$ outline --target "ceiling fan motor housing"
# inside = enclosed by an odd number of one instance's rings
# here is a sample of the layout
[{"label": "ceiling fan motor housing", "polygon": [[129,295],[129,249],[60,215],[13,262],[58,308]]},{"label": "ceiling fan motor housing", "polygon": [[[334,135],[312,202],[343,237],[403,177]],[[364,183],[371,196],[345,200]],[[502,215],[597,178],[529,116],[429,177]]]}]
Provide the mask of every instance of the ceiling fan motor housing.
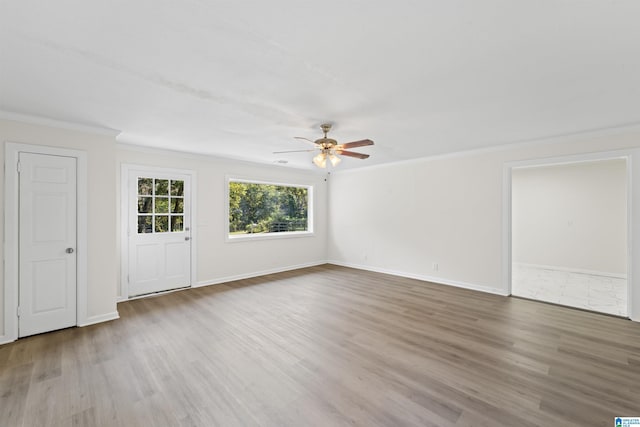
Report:
[{"label": "ceiling fan motor housing", "polygon": [[336,145],[337,145],[337,141],[334,139],[328,138],[324,137],[326,138],[321,138],[315,141],[315,144],[317,144],[323,148],[325,149],[329,149]]}]

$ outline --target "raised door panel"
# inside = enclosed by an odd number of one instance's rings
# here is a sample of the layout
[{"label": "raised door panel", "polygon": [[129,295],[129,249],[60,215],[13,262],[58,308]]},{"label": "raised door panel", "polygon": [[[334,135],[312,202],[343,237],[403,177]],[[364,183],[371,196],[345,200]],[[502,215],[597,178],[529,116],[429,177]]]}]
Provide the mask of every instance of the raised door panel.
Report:
[{"label": "raised door panel", "polygon": [[19,292],[19,336],[26,336],[76,325],[76,223],[77,219],[76,158],[29,153],[20,153],[19,198],[20,225],[19,230],[19,271],[20,275]]}]

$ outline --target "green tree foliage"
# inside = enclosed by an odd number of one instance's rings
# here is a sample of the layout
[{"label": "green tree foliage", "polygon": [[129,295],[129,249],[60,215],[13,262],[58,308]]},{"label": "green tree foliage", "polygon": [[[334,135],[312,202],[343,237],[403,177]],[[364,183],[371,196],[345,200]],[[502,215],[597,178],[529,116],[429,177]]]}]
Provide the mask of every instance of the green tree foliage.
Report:
[{"label": "green tree foliage", "polygon": [[229,185],[229,233],[253,233],[260,232],[306,230],[307,226],[308,202],[308,189],[304,187],[293,187],[231,181]]}]

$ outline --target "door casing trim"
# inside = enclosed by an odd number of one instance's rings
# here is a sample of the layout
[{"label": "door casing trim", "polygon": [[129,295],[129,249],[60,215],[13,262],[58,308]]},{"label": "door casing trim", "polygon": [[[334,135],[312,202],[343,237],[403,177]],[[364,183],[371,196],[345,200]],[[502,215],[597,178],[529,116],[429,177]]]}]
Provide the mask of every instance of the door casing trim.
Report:
[{"label": "door casing trim", "polygon": [[640,149],[633,148],[600,152],[594,152],[543,158],[537,158],[503,163],[502,191],[502,283],[507,295],[511,295],[512,285],[512,173],[513,169],[541,166],[546,166],[618,159],[626,160],[627,178],[627,317],[634,321],[640,321],[640,294],[638,290],[640,277],[640,263],[633,263],[634,253],[640,245],[640,218],[634,218],[640,205],[640,164],[637,160],[640,156]]},{"label": "door casing trim", "polygon": [[79,150],[30,144],[5,142],[4,201],[4,262],[5,266],[4,275],[4,336],[0,336],[0,343],[15,341],[18,337],[18,321],[19,261],[18,257],[19,249],[19,212],[18,208],[19,192],[19,180],[16,166],[18,162],[20,152],[27,152],[37,154],[71,157],[75,158],[77,162],[77,232],[76,325],[82,325],[88,323],[88,262],[88,198],[88,181],[87,152]]}]

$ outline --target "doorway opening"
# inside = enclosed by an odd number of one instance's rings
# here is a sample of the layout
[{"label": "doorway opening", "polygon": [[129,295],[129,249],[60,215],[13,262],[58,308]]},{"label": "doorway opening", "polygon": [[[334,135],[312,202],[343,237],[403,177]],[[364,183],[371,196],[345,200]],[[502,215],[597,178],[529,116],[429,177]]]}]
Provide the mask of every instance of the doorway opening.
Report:
[{"label": "doorway opening", "polygon": [[620,157],[559,163],[543,163],[511,168],[511,294],[516,296],[624,317],[628,317],[629,295],[628,277],[629,241],[629,213],[628,162],[626,157]]}]

